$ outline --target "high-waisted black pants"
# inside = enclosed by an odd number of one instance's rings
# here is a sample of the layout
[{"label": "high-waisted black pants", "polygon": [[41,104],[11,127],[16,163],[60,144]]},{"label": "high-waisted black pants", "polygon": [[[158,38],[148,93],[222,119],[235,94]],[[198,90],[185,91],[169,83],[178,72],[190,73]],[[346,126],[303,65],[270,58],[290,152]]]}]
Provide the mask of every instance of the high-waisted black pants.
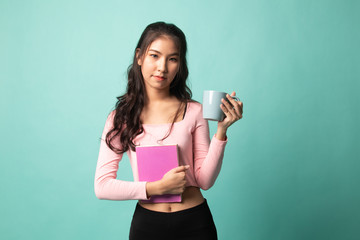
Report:
[{"label": "high-waisted black pants", "polygon": [[169,213],[152,211],[144,208],[137,203],[131,224],[129,240],[159,240],[163,239],[170,240],[178,240],[182,239],[187,240],[213,240],[217,239],[217,233],[213,218],[207,203],[206,200],[201,204],[190,209]]}]

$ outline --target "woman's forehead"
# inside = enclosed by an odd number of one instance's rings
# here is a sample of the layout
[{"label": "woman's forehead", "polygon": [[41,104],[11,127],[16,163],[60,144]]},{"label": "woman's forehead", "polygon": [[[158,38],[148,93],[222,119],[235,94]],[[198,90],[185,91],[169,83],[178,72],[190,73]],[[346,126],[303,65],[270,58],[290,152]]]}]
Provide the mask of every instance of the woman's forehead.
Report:
[{"label": "woman's forehead", "polygon": [[149,45],[147,52],[148,51],[156,51],[161,53],[165,53],[174,55],[175,54],[179,54],[179,49],[176,43],[173,38],[166,36],[161,36],[157,38]]}]

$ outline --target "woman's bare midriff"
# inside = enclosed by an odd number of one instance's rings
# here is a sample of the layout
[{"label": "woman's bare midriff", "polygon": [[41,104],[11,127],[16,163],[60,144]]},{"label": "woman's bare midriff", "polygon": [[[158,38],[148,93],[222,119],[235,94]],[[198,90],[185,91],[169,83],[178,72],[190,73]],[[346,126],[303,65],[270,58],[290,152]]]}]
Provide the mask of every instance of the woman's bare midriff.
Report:
[{"label": "woman's bare midriff", "polygon": [[196,206],[199,205],[204,202],[204,198],[199,188],[197,187],[191,186],[186,188],[184,192],[182,194],[182,202],[176,203],[145,203],[139,200],[139,204],[143,207],[150,210],[160,212],[175,212],[191,208]]}]

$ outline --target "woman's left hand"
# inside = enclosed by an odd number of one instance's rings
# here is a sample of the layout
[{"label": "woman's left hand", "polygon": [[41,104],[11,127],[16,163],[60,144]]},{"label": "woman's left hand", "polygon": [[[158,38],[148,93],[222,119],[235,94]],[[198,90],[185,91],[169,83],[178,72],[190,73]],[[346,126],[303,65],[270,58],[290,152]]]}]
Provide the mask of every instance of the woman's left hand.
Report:
[{"label": "woman's left hand", "polygon": [[243,104],[241,101],[237,101],[230,96],[234,96],[237,94],[234,92],[232,92],[231,95],[226,94],[226,96],[228,100],[227,102],[224,98],[222,101],[221,108],[225,115],[226,116],[223,121],[219,122],[218,123],[218,127],[217,131],[216,136],[218,139],[222,140],[226,139],[226,134],[227,128],[231,126],[234,123],[242,118],[243,114]]}]

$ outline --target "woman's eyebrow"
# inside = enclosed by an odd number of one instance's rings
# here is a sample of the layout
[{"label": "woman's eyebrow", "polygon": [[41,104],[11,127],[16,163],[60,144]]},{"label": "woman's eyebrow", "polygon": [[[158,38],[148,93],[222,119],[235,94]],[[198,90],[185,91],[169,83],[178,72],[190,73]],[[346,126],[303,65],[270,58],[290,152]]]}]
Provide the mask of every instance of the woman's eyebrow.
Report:
[{"label": "woman's eyebrow", "polygon": [[[173,53],[168,55],[171,56],[175,56],[173,55],[178,56],[179,56],[179,53],[177,52]],[[149,51],[153,51],[157,53],[162,54],[162,53],[154,49],[149,49]]]}]

